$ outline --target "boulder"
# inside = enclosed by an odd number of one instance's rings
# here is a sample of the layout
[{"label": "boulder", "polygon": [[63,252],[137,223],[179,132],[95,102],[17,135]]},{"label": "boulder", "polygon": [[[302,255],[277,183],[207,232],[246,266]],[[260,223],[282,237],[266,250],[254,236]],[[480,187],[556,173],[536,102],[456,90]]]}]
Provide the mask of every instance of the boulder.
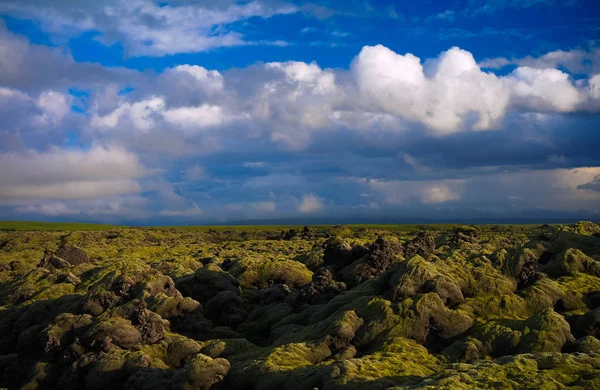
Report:
[{"label": "boulder", "polygon": [[74,266],[90,262],[90,259],[88,255],[83,249],[76,247],[67,245],[63,245],[56,251],[55,255],[65,260]]}]

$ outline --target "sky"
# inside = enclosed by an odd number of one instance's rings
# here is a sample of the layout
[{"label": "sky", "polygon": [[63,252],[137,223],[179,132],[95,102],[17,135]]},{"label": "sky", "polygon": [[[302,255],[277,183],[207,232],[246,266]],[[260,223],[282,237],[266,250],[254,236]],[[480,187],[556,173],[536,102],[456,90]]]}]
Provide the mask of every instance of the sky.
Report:
[{"label": "sky", "polygon": [[393,223],[431,221],[525,221],[600,220],[600,6],[596,0],[329,1],[229,0],[97,0],[0,0],[0,220],[78,221],[146,225],[253,223]]}]

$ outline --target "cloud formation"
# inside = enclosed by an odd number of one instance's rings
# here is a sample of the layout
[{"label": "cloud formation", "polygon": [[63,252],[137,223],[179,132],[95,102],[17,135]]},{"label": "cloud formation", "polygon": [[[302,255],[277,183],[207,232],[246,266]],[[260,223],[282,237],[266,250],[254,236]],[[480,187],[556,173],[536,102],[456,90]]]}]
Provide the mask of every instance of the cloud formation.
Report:
[{"label": "cloud formation", "polygon": [[10,0],[0,3],[0,12],[17,17],[32,19],[40,23],[59,41],[73,37],[87,31],[98,31],[102,34],[95,39],[108,45],[121,40],[130,56],[160,56],[181,53],[197,53],[221,47],[228,47],[256,43],[244,39],[243,34],[231,29],[231,24],[255,17],[266,18],[277,15],[297,12],[297,7],[283,2],[252,1],[244,2],[231,1],[173,2],[169,4],[161,4],[148,0],[133,0],[125,2],[113,0],[104,0],[89,2],[77,2],[47,1],[42,4],[33,0]]},{"label": "cloud formation", "polygon": [[[64,218],[150,223],[235,221],[301,217],[344,216],[383,218],[398,216],[520,216],[533,210],[580,215],[598,215],[599,137],[596,127],[600,104],[600,75],[594,50],[555,51],[538,57],[476,61],[476,54],[454,46],[427,60],[410,53],[398,53],[383,45],[361,46],[343,68],[329,68],[307,61],[258,62],[246,67],[216,70],[197,64],[182,63],[154,71],[142,71],[75,61],[67,49],[33,44],[1,26],[0,35],[0,87],[0,216]],[[98,40],[119,40],[133,53],[161,56],[185,49],[207,31],[202,28],[170,47],[163,36],[137,42],[131,29],[174,32],[189,34],[191,19],[178,13],[185,9],[192,16],[200,10],[214,10],[213,20],[198,22],[221,27],[213,38],[227,40],[240,26],[235,22],[295,11],[282,3],[245,2],[161,5],[137,1],[127,5],[124,15],[132,19],[130,26],[108,25]],[[84,30],[97,28],[110,2],[84,5],[91,10],[86,18],[65,8],[53,9],[55,25],[47,26],[54,39],[79,34],[71,30],[73,20],[82,20]],[[506,64],[512,67],[497,73],[494,68]],[[33,12],[29,2],[19,12]],[[181,16],[181,27],[174,23]]]},{"label": "cloud formation", "polygon": [[74,150],[52,149],[46,152],[40,152],[32,151],[0,153],[0,164],[2,168],[0,175],[0,200],[17,202],[21,200],[38,199],[86,199],[117,195],[130,194],[140,192],[141,188],[137,180],[147,174],[148,170],[139,162],[137,156],[120,147],[112,146],[94,146],[89,150]]},{"label": "cloud formation", "polygon": [[298,207],[298,211],[301,213],[313,213],[320,210],[325,206],[320,198],[313,194],[305,194],[302,198],[302,200]]},{"label": "cloud formation", "polygon": [[502,77],[481,69],[470,52],[454,47],[440,54],[437,58],[423,62],[412,54],[400,55],[383,46],[365,46],[352,63],[350,71],[323,69],[314,63],[293,62],[269,63],[223,73],[196,66],[179,66],[167,69],[157,77],[157,86],[129,96],[117,97],[113,110],[93,111],[90,126],[97,130],[122,132],[124,128],[139,133],[167,132],[189,138],[202,134],[206,137],[218,130],[222,139],[229,134],[239,136],[242,128],[252,138],[266,135],[274,142],[299,150],[307,147],[315,133],[342,128],[359,132],[380,128],[397,131],[420,124],[430,134],[441,136],[462,132],[502,129],[503,119],[513,111],[539,113],[562,113],[598,109],[596,78],[592,78],[586,83],[575,83],[568,74],[556,69],[540,69],[523,66]]}]

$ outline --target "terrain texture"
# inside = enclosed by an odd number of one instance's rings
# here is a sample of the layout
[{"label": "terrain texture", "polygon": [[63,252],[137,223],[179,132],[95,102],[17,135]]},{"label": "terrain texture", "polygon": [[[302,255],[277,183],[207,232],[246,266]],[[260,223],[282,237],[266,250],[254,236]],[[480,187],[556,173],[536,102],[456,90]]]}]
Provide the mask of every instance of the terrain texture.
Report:
[{"label": "terrain texture", "polygon": [[0,387],[31,389],[309,389],[563,389],[600,389],[600,226],[587,221],[572,225],[447,227],[425,226],[413,229],[351,228],[341,226],[312,229],[241,228],[217,230],[118,228],[66,231],[0,231]]}]

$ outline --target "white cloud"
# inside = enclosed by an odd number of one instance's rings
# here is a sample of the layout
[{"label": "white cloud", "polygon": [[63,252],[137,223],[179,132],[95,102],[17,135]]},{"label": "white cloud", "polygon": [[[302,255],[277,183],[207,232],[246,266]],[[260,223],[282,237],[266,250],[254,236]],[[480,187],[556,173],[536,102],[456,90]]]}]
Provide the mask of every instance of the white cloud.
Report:
[{"label": "white cloud", "polygon": [[313,213],[323,209],[324,206],[322,200],[314,194],[306,194],[302,197],[302,201],[298,207],[298,211],[302,213]]},{"label": "white cloud", "polygon": [[144,100],[131,104],[132,103],[123,102],[113,111],[107,115],[101,116],[94,114],[90,123],[92,127],[103,129],[112,130],[117,129],[120,125],[126,129],[129,128],[128,123],[135,130],[142,132],[147,132],[151,130],[155,124],[155,118],[157,114],[163,110],[165,106],[165,102],[163,98],[154,96]]},{"label": "white cloud", "polygon": [[90,124],[93,128],[102,132],[125,132],[131,129],[140,134],[164,130],[164,125],[172,125],[186,135],[192,135],[207,128],[217,127],[231,120],[220,106],[204,104],[196,107],[192,106],[186,106],[167,109],[165,97],[159,96],[152,96],[147,99],[132,103],[123,101],[112,111],[104,115],[94,113],[91,119]]},{"label": "white cloud", "polygon": [[373,110],[381,110],[411,120],[423,123],[434,132],[438,134],[445,134],[457,132],[465,128],[465,117],[469,114],[477,115],[478,120],[472,127],[476,130],[493,129],[504,114],[510,97],[510,91],[499,78],[492,74],[482,72],[469,52],[457,48],[453,48],[441,54],[437,60],[428,64],[427,74],[419,59],[411,54],[400,56],[382,45],[364,47],[354,62],[353,69],[359,88],[366,98],[365,104]]},{"label": "white cloud", "polygon": [[499,69],[509,65],[514,65],[542,69],[553,69],[561,67],[572,73],[579,74],[592,74],[600,71],[600,48],[593,48],[589,50],[575,49],[566,51],[562,50],[558,50],[550,52],[538,57],[529,56],[522,58],[509,59],[501,57],[488,59],[481,62],[479,66],[492,69]]},{"label": "white cloud", "polygon": [[555,69],[536,69],[528,67],[518,67],[511,75],[508,80],[512,88],[515,104],[528,108],[534,111],[542,110],[543,111],[566,112],[574,111],[584,100],[583,96],[572,84],[567,74]]},{"label": "white cloud", "polygon": [[71,98],[64,94],[54,91],[46,91],[39,96],[36,103],[39,108],[43,111],[42,118],[43,122],[50,122],[54,124],[63,119],[71,110]]},{"label": "white cloud", "polygon": [[199,129],[217,126],[224,123],[227,119],[223,112],[222,108],[218,106],[203,105],[198,107],[183,107],[166,110],[163,114],[164,118],[169,122],[183,127],[189,129]]},{"label": "white cloud", "polygon": [[6,186],[0,189],[0,199],[4,198],[17,199],[86,199],[141,192],[141,187],[136,181],[128,180],[104,180],[102,181],[83,181],[59,183],[35,184],[18,184]]},{"label": "white cloud", "polygon": [[342,91],[337,87],[334,71],[324,70],[314,63],[310,64],[294,61],[283,63],[269,63],[264,66],[269,75],[269,80],[262,85],[258,86],[255,97],[251,100],[252,108],[250,112],[252,119],[266,123],[270,128],[271,138],[276,141],[282,142],[295,149],[303,148],[308,143],[312,131],[321,130],[331,124],[330,118],[336,106],[341,103]]},{"label": "white cloud", "polygon": [[[220,140],[232,137],[237,141],[241,136],[251,139],[265,137],[296,151],[307,148],[316,133],[341,128],[357,132],[380,130],[387,132],[401,132],[421,123],[430,134],[441,136],[461,132],[500,129],[504,118],[512,110],[527,113],[561,113],[581,110],[594,111],[600,109],[600,79],[595,78],[575,84],[566,73],[556,69],[518,68],[508,75],[500,76],[482,71],[471,53],[455,47],[424,63],[412,54],[400,55],[383,46],[365,46],[353,62],[350,71],[322,69],[315,63],[291,62],[274,62],[220,73],[195,65],[179,65],[160,74],[157,83],[137,91],[135,101],[130,97],[113,96],[109,101],[116,101],[112,108],[103,110],[104,103],[94,105],[91,122],[92,129],[125,133],[133,131],[138,137],[144,134],[161,140],[160,144],[184,144],[191,139],[201,140],[203,147],[213,144],[216,151],[221,147]],[[193,146],[189,144],[184,148],[176,148],[182,153]],[[144,145],[139,138],[135,144]]]},{"label": "white cloud", "polygon": [[196,65],[188,65],[186,64],[167,69],[164,74],[168,75],[172,73],[182,74],[180,73],[185,73],[193,77],[196,82],[197,86],[209,93],[218,93],[223,91],[223,77],[217,70],[207,70],[206,68]]},{"label": "white cloud", "polygon": [[47,1],[42,4],[35,0],[8,0],[0,3],[0,12],[22,18],[33,19],[40,22],[43,29],[50,32],[57,40],[65,40],[70,37],[77,36],[82,32],[96,30],[103,34],[96,39],[108,44],[121,40],[129,54],[135,56],[161,56],[182,53],[197,53],[220,47],[236,46],[251,43],[245,40],[242,34],[231,30],[232,23],[255,17],[267,18],[274,15],[297,12],[297,7],[281,2],[270,2],[250,1],[246,2],[228,1],[190,2],[160,5],[150,0],[130,0],[125,2],[112,0],[104,0],[77,3],[57,1]]},{"label": "white cloud", "polygon": [[590,78],[589,83],[589,93],[591,98],[593,99],[600,100],[600,74],[597,74]]},{"label": "white cloud", "polygon": [[0,153],[0,199],[87,199],[115,195],[119,195],[139,192],[141,188],[136,179],[149,173],[138,160],[137,156],[120,147],[112,146],[94,146],[88,150],[67,150],[55,148],[43,153],[33,151]]}]

